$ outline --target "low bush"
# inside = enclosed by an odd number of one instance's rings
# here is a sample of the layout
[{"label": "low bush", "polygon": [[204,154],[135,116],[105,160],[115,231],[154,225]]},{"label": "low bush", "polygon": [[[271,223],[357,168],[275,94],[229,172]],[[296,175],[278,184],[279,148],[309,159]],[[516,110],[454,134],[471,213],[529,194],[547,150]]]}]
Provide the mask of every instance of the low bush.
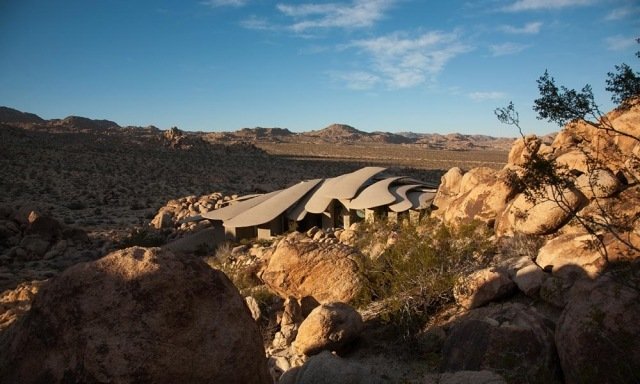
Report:
[{"label": "low bush", "polygon": [[493,234],[484,224],[477,222],[453,228],[434,220],[426,220],[417,225],[405,224],[401,225],[384,223],[363,224],[360,231],[359,247],[372,247],[368,242],[389,236],[395,238],[377,258],[367,260],[364,270],[369,281],[369,287],[364,297],[358,302],[358,306],[364,306],[374,301],[385,301],[385,310],[381,317],[386,322],[393,323],[404,336],[410,336],[421,329],[428,317],[453,301],[453,285],[459,277],[486,266],[495,252],[494,246],[490,238]]}]

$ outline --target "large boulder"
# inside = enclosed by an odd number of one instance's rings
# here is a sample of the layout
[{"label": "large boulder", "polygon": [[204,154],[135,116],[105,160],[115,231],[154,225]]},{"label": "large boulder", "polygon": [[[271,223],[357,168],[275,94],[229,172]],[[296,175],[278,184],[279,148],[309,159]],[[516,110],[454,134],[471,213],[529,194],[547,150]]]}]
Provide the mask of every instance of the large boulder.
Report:
[{"label": "large boulder", "polygon": [[173,227],[173,217],[170,211],[166,207],[162,207],[150,223],[150,226],[156,229],[165,229]]},{"label": "large boulder", "polygon": [[465,370],[477,371],[484,370],[500,372],[509,383],[559,383],[559,365],[554,342],[553,323],[531,307],[516,303],[507,303],[472,310],[452,326],[443,348],[441,370],[451,372]]},{"label": "large boulder", "polygon": [[493,372],[484,370],[485,371],[468,371],[448,372],[440,374],[431,374],[426,376],[422,382],[422,384],[506,384],[506,381],[499,375]]},{"label": "large boulder", "polygon": [[463,173],[461,169],[457,167],[450,168],[441,178],[441,181],[433,201],[433,205],[437,208],[433,212],[434,215],[442,215],[447,209],[453,199],[459,195],[461,182],[463,177]]},{"label": "large boulder", "polygon": [[46,284],[35,298],[31,310],[0,336],[0,382],[42,383],[47,382],[142,382],[165,383],[185,382],[196,383],[270,383],[260,332],[238,291],[223,273],[212,269],[199,259],[190,257],[179,257],[168,251],[135,247],[112,253],[96,261],[75,265]]},{"label": "large boulder", "polygon": [[515,141],[509,153],[508,158],[508,164],[520,166],[526,164],[530,159],[532,155],[537,153],[542,143],[541,139],[534,135],[530,135],[519,139]]},{"label": "large boulder", "polygon": [[613,141],[623,154],[630,154],[636,145],[640,143],[640,98],[636,98],[635,100],[630,100],[625,109],[614,110],[608,113],[607,115],[611,122],[613,127],[617,132],[609,134],[613,137]]},{"label": "large boulder", "polygon": [[371,372],[371,367],[365,365],[355,361],[341,358],[328,351],[324,351],[319,354],[310,357],[304,365],[291,369],[284,373],[278,382],[280,384],[381,384],[390,382],[381,376]]},{"label": "large boulder", "polygon": [[493,225],[497,216],[501,214],[505,208],[509,200],[512,199],[516,192],[515,188],[508,180],[509,170],[504,170],[497,172],[491,169],[485,168],[475,168],[464,175],[460,185],[460,194],[453,199],[441,214],[444,221],[452,225],[465,224],[477,220]]},{"label": "large boulder", "polygon": [[583,383],[640,383],[640,321],[640,288],[640,273],[637,263],[630,272],[625,275],[613,274],[602,277],[595,281],[583,281],[572,289],[568,303],[558,322],[555,338],[566,384]]},{"label": "large boulder", "polygon": [[496,221],[495,229],[498,236],[512,235],[516,233],[531,235],[540,235],[552,233],[564,225],[585,202],[584,196],[578,191],[574,189],[565,189],[561,190],[547,185],[542,196],[533,201],[524,194],[517,195]]},{"label": "large boulder", "polygon": [[577,149],[573,149],[561,154],[555,160],[557,165],[564,167],[568,170],[573,170],[578,171],[582,173],[588,173],[590,168],[590,162],[589,158],[591,157],[585,150]]},{"label": "large boulder", "polygon": [[594,277],[600,272],[605,265],[606,261],[600,252],[597,245],[596,239],[593,235],[587,234],[569,234],[565,235],[561,235],[547,242],[538,252],[535,262],[543,268],[552,270],[553,275],[572,281],[587,276]]},{"label": "large boulder", "polygon": [[591,173],[580,175],[576,180],[576,186],[583,195],[590,199],[593,198],[606,198],[611,196],[620,190],[621,186],[621,183],[611,171],[607,169],[595,169]]},{"label": "large boulder", "polygon": [[338,352],[358,337],[362,331],[364,326],[361,315],[354,309],[346,304],[337,302],[335,303],[324,304],[315,308],[301,324],[294,344],[296,349],[300,354],[311,355],[316,354],[323,350],[335,351]]},{"label": "large boulder", "polygon": [[610,262],[630,262],[640,258],[640,253],[633,248],[640,249],[640,235],[632,233],[611,233],[603,233],[597,237],[590,234],[573,233],[561,235],[547,242],[539,251],[535,262],[543,268],[552,270],[553,275],[569,280],[574,281],[582,277],[596,278]]},{"label": "large boulder", "polygon": [[269,288],[284,298],[293,297],[300,300],[308,296],[313,297],[318,303],[339,302],[350,302],[360,295],[364,286],[365,279],[361,270],[361,266],[364,260],[364,256],[354,248],[341,244],[335,244],[316,242],[301,234],[293,233],[280,241],[259,276]]},{"label": "large boulder", "polygon": [[461,277],[456,283],[453,290],[454,297],[458,305],[469,309],[479,307],[493,301],[501,298],[513,292],[516,286],[510,278],[505,270],[493,268],[488,268],[476,271],[470,275]]}]

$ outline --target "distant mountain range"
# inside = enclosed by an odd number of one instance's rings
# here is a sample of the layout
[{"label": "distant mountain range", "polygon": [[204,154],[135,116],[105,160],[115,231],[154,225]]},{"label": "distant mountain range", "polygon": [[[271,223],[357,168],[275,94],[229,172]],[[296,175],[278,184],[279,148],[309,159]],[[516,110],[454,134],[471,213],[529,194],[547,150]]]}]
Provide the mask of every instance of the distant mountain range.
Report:
[{"label": "distant mountain range", "polygon": [[271,142],[275,143],[282,142],[319,143],[342,143],[346,144],[365,143],[408,144],[418,145],[431,149],[456,150],[487,149],[509,150],[515,138],[501,138],[483,135],[468,135],[457,133],[449,134],[402,132],[398,133],[382,132],[365,132],[344,124],[333,124],[323,129],[299,133],[295,133],[283,128],[244,128],[234,132],[223,132],[205,133],[206,140],[216,142],[249,140],[256,142]]},{"label": "distant mountain range", "polygon": [[[384,132],[365,132],[345,124],[333,124],[325,128],[301,133],[292,132],[285,128],[243,128],[233,132],[183,132],[190,137],[197,136],[211,143],[230,143],[247,142],[255,144],[260,142],[279,143],[326,143],[347,144],[370,143],[416,145],[430,149],[455,150],[490,149],[509,151],[515,138],[504,138],[481,135],[468,135],[457,133],[447,134],[403,132],[396,133]],[[143,128],[139,127],[122,127],[113,121],[105,120],[96,120],[83,117],[71,116],[61,119],[45,120],[32,113],[23,112],[7,107],[0,107],[0,123],[8,124],[26,129],[34,129],[52,131],[89,132],[95,131],[100,132],[106,131],[119,132],[125,131],[132,132],[137,128],[149,133],[159,133],[160,129],[153,126]]]}]

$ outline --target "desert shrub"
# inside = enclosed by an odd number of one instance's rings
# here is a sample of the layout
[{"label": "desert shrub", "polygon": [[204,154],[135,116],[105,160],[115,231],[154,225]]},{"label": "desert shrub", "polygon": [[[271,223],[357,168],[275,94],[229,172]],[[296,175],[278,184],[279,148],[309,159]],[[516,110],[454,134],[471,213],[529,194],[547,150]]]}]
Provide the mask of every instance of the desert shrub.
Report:
[{"label": "desert shrub", "polygon": [[539,249],[544,245],[546,238],[542,236],[530,235],[516,233],[515,236],[502,238],[499,246],[500,253],[506,258],[521,257],[525,256],[534,260],[537,256]]},{"label": "desert shrub", "polygon": [[216,250],[215,255],[206,257],[203,260],[211,267],[220,270],[225,273],[240,292],[244,295],[252,288],[260,285],[263,283],[257,276],[260,266],[258,263],[245,263],[247,256],[243,255],[236,256],[232,254],[232,247],[230,243],[222,243]]},{"label": "desert shrub", "polygon": [[491,232],[485,225],[477,222],[454,228],[434,220],[427,220],[416,226],[409,224],[400,225],[383,223],[375,224],[364,224],[361,229],[363,236],[358,245],[369,240],[377,241],[379,234],[394,234],[395,243],[391,245],[377,258],[368,260],[365,269],[369,284],[365,297],[357,302],[361,307],[373,301],[384,301],[386,309],[382,316],[384,321],[397,325],[398,330],[407,336],[419,331],[427,318],[453,301],[453,287],[456,279],[486,265],[495,252],[493,244],[490,240]]},{"label": "desert shrub", "polygon": [[121,241],[121,248],[125,248],[134,246],[149,247],[158,247],[164,245],[166,242],[166,236],[163,232],[159,231],[151,230],[147,228],[134,228],[129,234],[126,238]]}]

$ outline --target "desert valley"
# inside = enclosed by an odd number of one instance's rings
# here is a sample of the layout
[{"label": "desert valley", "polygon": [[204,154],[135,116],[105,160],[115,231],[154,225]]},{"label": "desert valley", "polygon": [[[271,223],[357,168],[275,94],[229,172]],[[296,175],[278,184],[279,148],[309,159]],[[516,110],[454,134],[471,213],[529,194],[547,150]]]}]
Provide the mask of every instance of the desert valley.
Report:
[{"label": "desert valley", "polygon": [[[122,127],[111,121],[77,117],[49,120],[2,106],[0,115],[0,383],[87,382],[148,383],[632,383],[640,381],[640,305],[640,220],[639,160],[640,103],[607,114],[613,133],[579,122],[570,123],[555,135],[505,139],[484,136],[365,132],[340,124],[302,134],[279,128],[250,128],[225,133],[193,132],[152,127]],[[218,242],[200,237],[213,223],[188,219],[235,204],[244,196],[271,192],[309,179],[333,177],[369,166],[385,167],[389,172],[439,186],[435,197],[418,221],[390,221],[382,216],[341,227],[294,230],[266,239],[247,238]],[[528,165],[540,159],[554,160],[571,185],[537,179],[538,193],[527,195]]]}]

